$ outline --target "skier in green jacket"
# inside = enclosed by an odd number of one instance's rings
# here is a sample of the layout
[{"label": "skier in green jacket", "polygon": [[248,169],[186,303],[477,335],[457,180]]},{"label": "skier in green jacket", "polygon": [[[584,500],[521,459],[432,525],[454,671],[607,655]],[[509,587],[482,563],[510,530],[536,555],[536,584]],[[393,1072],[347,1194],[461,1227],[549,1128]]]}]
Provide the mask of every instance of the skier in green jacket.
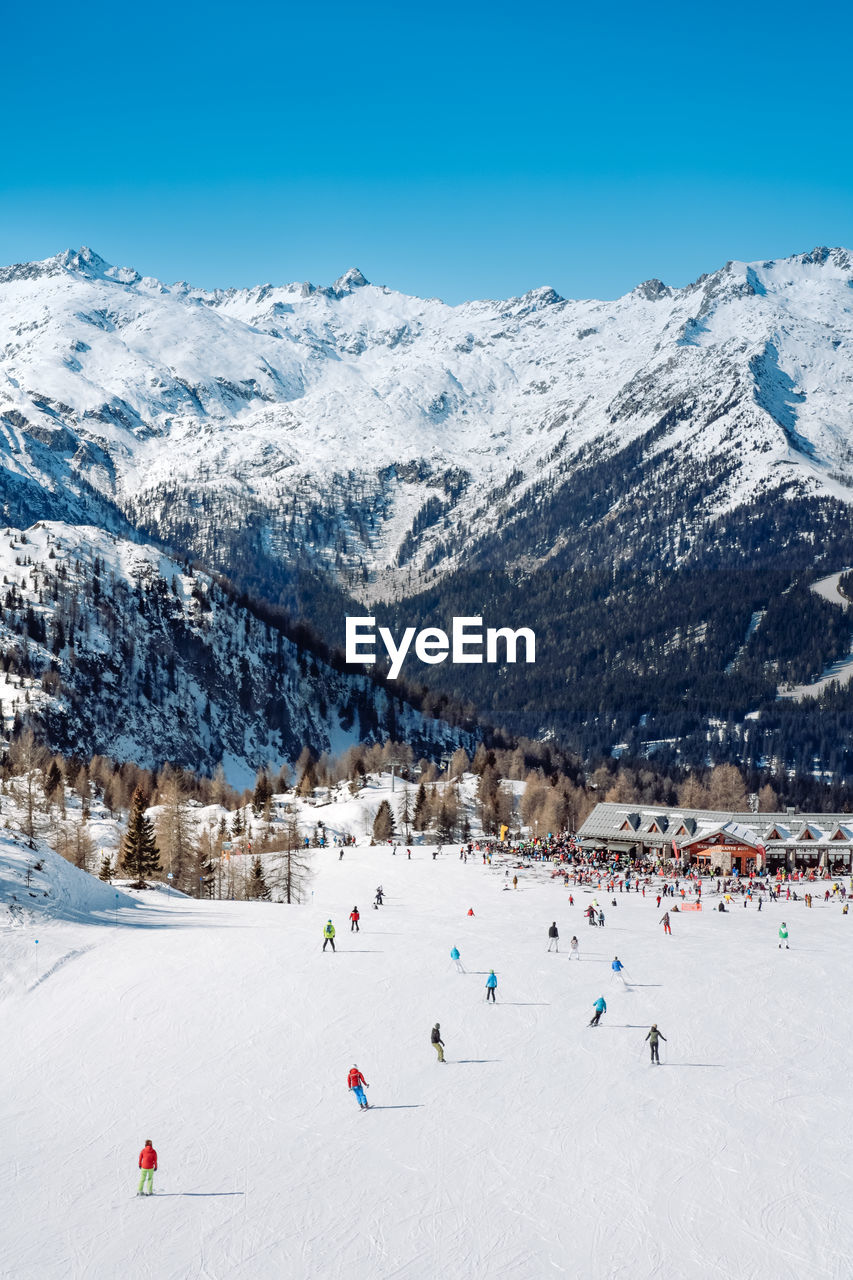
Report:
[{"label": "skier in green jacket", "polygon": [[660,1065],[658,1043],[662,1038],[666,1043],[666,1038],[659,1030],[656,1023],[652,1025],[645,1039],[650,1042],[651,1062]]},{"label": "skier in green jacket", "polygon": [[778,946],[780,950],[784,942],[785,949],[789,949],[788,942],[788,928],[783,920],[778,932],[779,942]]},{"label": "skier in green jacket", "polygon": [[331,943],[333,953],[335,950],[335,945],[334,941],[335,933],[335,929],[330,918],[324,928],[324,934],[323,951],[325,951],[327,943]]}]

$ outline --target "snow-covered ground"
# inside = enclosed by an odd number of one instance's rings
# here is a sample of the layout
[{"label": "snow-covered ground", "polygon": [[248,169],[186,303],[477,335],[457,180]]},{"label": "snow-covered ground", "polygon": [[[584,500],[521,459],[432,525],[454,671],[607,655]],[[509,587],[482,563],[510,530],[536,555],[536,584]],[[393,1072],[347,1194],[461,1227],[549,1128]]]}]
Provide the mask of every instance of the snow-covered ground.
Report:
[{"label": "snow-covered ground", "polygon": [[[576,890],[574,907],[545,869],[519,871],[519,891],[505,890],[505,870],[414,847],[411,860],[384,847],[316,851],[313,892],[304,906],[197,901],[115,892],[47,854],[31,898],[22,874],[37,855],[6,834],[0,841],[0,1013],[5,1087],[0,1098],[3,1280],[99,1280],[121,1275],[176,1280],[482,1277],[533,1280],[546,1276],[777,1280],[850,1276],[851,1201],[846,1124],[851,1047],[847,969],[852,923],[837,906],[786,904],[675,916],[673,936],[664,938],[653,897],[596,894],[607,915],[606,930],[591,930],[580,915],[590,896]],[[138,1151],[149,1136],[159,1152],[155,1202],[135,1198]],[[371,1112],[361,1113],[346,1090],[346,1073],[355,1061],[370,1083]],[[650,1068],[644,1037],[653,1020],[667,1037],[662,1068]],[[440,1020],[450,1070],[437,1064],[428,1033]],[[321,952],[322,925],[330,915],[338,928],[336,954]],[[603,993],[609,1005],[600,1029],[588,1029],[592,1002]],[[492,966],[499,978],[497,1007],[483,1003],[485,977]],[[626,963],[630,986],[610,985],[614,953]],[[557,919],[561,953],[547,954],[546,928]],[[362,910],[362,932],[351,935],[346,919],[355,902]],[[792,949],[777,950],[776,930],[785,917]],[[455,942],[468,972],[458,975],[448,956]],[[580,964],[566,954],[573,930],[581,940]],[[388,896],[380,911],[369,906],[380,881]]]}]

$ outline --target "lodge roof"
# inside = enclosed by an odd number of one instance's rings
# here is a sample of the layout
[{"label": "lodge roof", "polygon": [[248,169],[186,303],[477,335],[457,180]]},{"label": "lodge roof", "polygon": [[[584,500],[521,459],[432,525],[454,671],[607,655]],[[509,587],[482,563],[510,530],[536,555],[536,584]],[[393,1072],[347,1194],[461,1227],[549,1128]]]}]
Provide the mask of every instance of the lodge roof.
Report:
[{"label": "lodge roof", "polygon": [[578,832],[579,839],[590,846],[601,840],[615,843],[669,846],[674,839],[678,845],[689,844],[716,834],[725,829],[732,836],[739,829],[742,842],[769,847],[791,844],[853,843],[853,815],[837,813],[760,813],[711,810],[601,802],[588,816]]},{"label": "lodge roof", "polygon": [[736,822],[727,822],[714,828],[699,831],[694,838],[683,842],[683,847],[689,847],[720,835],[726,838],[728,842],[756,848],[763,843],[757,832],[752,828]]}]

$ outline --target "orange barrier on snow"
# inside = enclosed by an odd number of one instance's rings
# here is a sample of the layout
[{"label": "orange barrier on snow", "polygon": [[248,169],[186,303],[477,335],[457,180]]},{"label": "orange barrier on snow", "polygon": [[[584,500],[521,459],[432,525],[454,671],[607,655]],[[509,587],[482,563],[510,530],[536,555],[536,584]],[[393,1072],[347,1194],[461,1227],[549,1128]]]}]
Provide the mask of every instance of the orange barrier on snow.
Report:
[{"label": "orange barrier on snow", "polygon": [[693,911],[701,911],[702,907],[702,903],[683,903],[679,909],[679,914],[684,912]]}]

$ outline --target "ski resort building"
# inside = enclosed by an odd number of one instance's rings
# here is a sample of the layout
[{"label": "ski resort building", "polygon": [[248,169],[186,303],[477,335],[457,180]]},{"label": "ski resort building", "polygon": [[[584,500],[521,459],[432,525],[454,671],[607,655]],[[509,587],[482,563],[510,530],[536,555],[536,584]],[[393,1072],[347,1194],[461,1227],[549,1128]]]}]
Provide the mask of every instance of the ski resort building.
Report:
[{"label": "ski resort building", "polygon": [[584,850],[602,850],[631,859],[649,857],[692,864],[726,873],[736,870],[742,875],[754,870],[827,870],[839,874],[850,871],[853,852],[853,814],[744,813],[603,802],[597,805],[576,834]]}]

